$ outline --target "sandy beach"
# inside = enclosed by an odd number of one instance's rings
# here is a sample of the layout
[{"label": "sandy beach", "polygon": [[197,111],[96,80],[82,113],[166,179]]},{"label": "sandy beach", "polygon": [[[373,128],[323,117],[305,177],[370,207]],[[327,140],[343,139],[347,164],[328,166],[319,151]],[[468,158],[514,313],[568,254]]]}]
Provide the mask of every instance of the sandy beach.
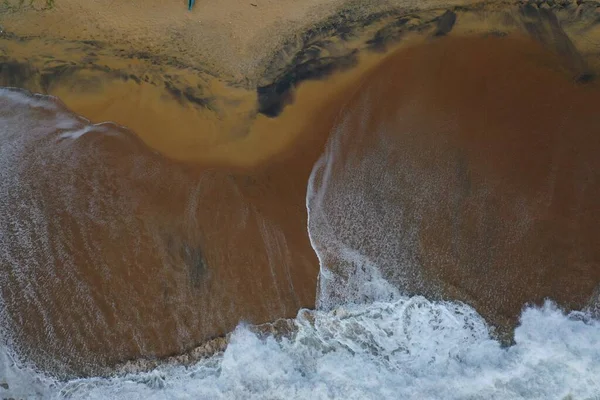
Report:
[{"label": "sandy beach", "polygon": [[[375,196],[366,200],[375,210],[388,209],[372,218],[346,219],[334,213],[340,235],[352,236],[356,225],[384,227],[392,241],[406,245],[404,225],[418,226],[418,239],[411,238],[410,259],[419,263],[402,270],[396,267],[399,253],[389,252],[384,275],[402,290],[439,299],[462,300],[472,305],[508,339],[523,305],[551,297],[570,310],[586,307],[600,280],[598,181],[599,125],[596,109],[600,96],[596,75],[600,65],[600,3],[593,1],[504,2],[440,1],[253,0],[197,1],[191,13],[183,1],[85,2],[70,0],[10,2],[0,6],[0,84],[58,97],[61,112],[79,114],[95,124],[111,120],[110,135],[96,127],[67,146],[57,139],[64,132],[49,125],[44,138],[25,147],[32,158],[19,167],[19,176],[42,200],[53,257],[15,242],[3,243],[1,292],[7,324],[19,351],[50,372],[67,376],[109,373],[114,365],[139,358],[158,359],[184,353],[210,339],[229,333],[241,321],[257,324],[295,316],[300,308],[315,308],[319,263],[307,232],[306,189],[311,172],[345,113],[355,112],[348,131],[356,138],[347,143],[340,162],[368,155],[381,138],[371,135],[382,125],[389,125],[389,142],[404,150],[392,154],[386,175],[391,183],[385,202]],[[0,220],[16,238],[14,216],[28,221],[27,209],[13,199],[3,204]],[[376,258],[382,237],[367,234],[347,240],[356,249]],[[377,94],[365,132],[361,104],[366,87]],[[443,185],[412,183],[403,175],[431,174]],[[35,265],[24,284],[17,266]],[[418,283],[404,276],[412,268],[418,269]],[[36,301],[32,301],[22,285],[35,287]],[[505,223],[529,221],[516,231]],[[29,118],[47,118],[43,112],[33,111]],[[397,111],[411,110],[399,121]]]}]

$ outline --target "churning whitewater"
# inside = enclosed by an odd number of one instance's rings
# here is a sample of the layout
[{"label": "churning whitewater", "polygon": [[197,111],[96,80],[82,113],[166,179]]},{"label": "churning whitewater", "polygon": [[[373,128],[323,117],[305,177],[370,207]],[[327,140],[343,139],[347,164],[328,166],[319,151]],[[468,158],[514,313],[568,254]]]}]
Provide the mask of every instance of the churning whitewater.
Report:
[{"label": "churning whitewater", "polygon": [[525,309],[515,335],[516,345],[506,349],[490,338],[485,322],[469,306],[453,303],[433,303],[417,296],[410,298],[400,298],[393,302],[341,307],[329,312],[301,310],[296,319],[297,332],[291,339],[270,337],[261,339],[242,325],[236,329],[225,352],[189,367],[167,366],[145,373],[117,375],[111,378],[92,378],[58,382],[16,362],[6,348],[2,349],[0,371],[7,384],[0,387],[0,396],[19,398],[96,399],[330,399],[334,398],[355,399],[597,399],[600,394],[600,324],[579,313],[564,315],[549,302],[544,307]]},{"label": "churning whitewater", "polygon": [[[0,398],[112,399],[463,399],[600,399],[600,323],[583,312],[563,313],[549,300],[540,308],[530,307],[523,310],[520,324],[515,333],[515,345],[506,348],[493,338],[493,333],[474,309],[461,303],[430,301],[420,296],[407,297],[385,282],[376,258],[367,258],[335,234],[328,213],[332,204],[348,208],[348,203],[335,201],[335,191],[343,187],[342,183],[327,182],[338,135],[334,135],[327,151],[316,165],[308,187],[309,235],[321,262],[321,272],[317,311],[301,310],[293,322],[296,328],[290,336],[259,336],[241,323],[233,333],[226,351],[188,366],[165,364],[149,372],[135,373],[117,372],[111,377],[97,377],[64,381],[45,375],[21,359],[13,350],[10,332],[2,332],[0,355]],[[0,145],[1,163],[14,162],[27,138],[23,135],[4,136]],[[337,279],[327,263],[331,258],[350,266],[342,278]],[[64,138],[75,140],[86,132],[79,126],[60,126]],[[40,107],[51,100],[36,96],[31,106]],[[0,175],[7,186],[9,168],[2,168]],[[2,91],[5,101],[20,94]],[[5,122],[12,124],[25,123],[16,116]],[[2,240],[10,240],[0,232]]]}]

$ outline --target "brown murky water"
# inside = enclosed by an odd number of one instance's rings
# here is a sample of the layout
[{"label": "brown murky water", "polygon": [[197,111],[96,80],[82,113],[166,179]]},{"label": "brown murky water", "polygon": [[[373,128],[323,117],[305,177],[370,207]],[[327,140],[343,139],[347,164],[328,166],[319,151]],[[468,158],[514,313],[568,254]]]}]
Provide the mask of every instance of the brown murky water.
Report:
[{"label": "brown murky water", "polygon": [[600,282],[600,157],[600,117],[595,106],[600,100],[599,85],[575,83],[570,69],[560,58],[527,38],[447,38],[395,53],[365,77],[360,88],[347,104],[330,145],[325,165],[316,176],[320,198],[313,201],[311,218],[329,268],[342,278],[325,282],[325,291],[344,299],[348,272],[357,266],[340,251],[330,253],[330,248],[351,250],[379,266],[385,278],[407,293],[424,293],[433,298],[458,299],[474,305],[481,314],[505,334],[515,326],[523,305],[552,298],[570,310],[584,307]]},{"label": "brown murky water", "polygon": [[[256,118],[243,135],[218,139],[217,132],[229,124],[250,123],[246,120],[219,120],[212,112],[182,105],[154,87],[111,81],[90,92],[74,90],[70,85],[53,87],[52,92],[92,121],[114,120],[136,129],[152,149],[131,132],[113,125],[89,126],[86,121],[61,122],[75,118],[60,104],[48,110],[3,98],[2,117],[9,120],[14,113],[29,121],[27,125],[16,124],[5,131],[7,147],[12,137],[22,135],[19,166],[7,167],[6,173],[16,179],[5,187],[8,196],[2,204],[4,278],[1,285],[9,325],[21,352],[49,370],[67,373],[99,373],[103,367],[138,357],[162,357],[187,351],[205,340],[231,331],[241,321],[260,323],[295,315],[299,308],[314,306],[318,262],[307,237],[305,197],[309,174],[324,145],[341,101],[362,70],[357,69],[325,82],[307,84],[298,90],[298,101],[276,119]],[[315,95],[325,90],[330,95],[315,103]],[[365,61],[365,69],[382,55]]]},{"label": "brown murky water", "polygon": [[[309,176],[332,131],[347,116],[336,166],[340,188],[349,182],[348,205],[361,196],[372,212],[355,206],[327,211],[336,218],[336,233],[347,237],[347,245],[381,261],[385,276],[406,291],[469,301],[490,321],[501,326],[512,325],[524,303],[550,297],[571,308],[582,307],[600,281],[599,180],[600,121],[596,109],[600,96],[596,82],[576,83],[580,67],[535,41],[517,35],[432,38],[428,34],[425,42],[389,53],[363,54],[355,67],[332,75],[327,80],[304,82],[293,93],[290,104],[274,119],[256,113],[256,93],[186,70],[176,78],[190,86],[210,87],[210,107],[199,107],[154,84],[156,76],[143,80],[106,78],[106,71],[78,71],[45,88],[92,122],[113,121],[131,128],[132,132],[110,125],[90,127],[47,99],[35,106],[24,95],[2,94],[0,116],[4,121],[0,243],[1,286],[6,324],[20,352],[46,369],[65,374],[96,374],[119,362],[140,357],[159,357],[184,352],[204,341],[232,330],[240,320],[258,323],[294,316],[300,307],[314,307],[319,266],[307,234],[306,188]],[[94,62],[114,68],[119,61],[101,58]],[[127,67],[137,73],[148,67],[133,61]],[[418,280],[405,279],[410,270],[418,272]],[[406,235],[407,224],[415,235]]]}]

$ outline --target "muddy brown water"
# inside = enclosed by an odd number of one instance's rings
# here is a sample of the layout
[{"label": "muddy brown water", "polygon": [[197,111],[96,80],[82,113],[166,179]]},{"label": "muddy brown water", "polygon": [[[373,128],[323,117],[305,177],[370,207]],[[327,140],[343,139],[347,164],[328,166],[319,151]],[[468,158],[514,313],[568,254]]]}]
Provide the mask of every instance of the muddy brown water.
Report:
[{"label": "muddy brown water", "polygon": [[[595,106],[600,99],[597,85],[575,83],[567,65],[557,56],[528,39],[456,37],[396,52],[366,75],[355,95],[346,104],[326,160],[331,170],[319,174],[322,200],[314,217],[327,220],[332,232],[323,236],[323,254],[331,242],[354,251],[379,265],[385,278],[406,293],[423,294],[439,299],[458,299],[471,304],[495,326],[507,342],[524,304],[540,304],[549,297],[568,309],[584,308],[600,281],[600,201],[600,157],[600,115]],[[331,270],[343,277],[349,261],[339,252],[326,258]],[[338,296],[342,298],[345,279],[328,285],[343,285]]]},{"label": "muddy brown water", "polygon": [[[490,322],[502,328],[513,327],[523,304],[551,298],[568,308],[583,308],[600,281],[600,164],[599,85],[592,79],[579,79],[595,68],[564,42],[564,37],[549,29],[533,37],[522,33],[466,35],[468,25],[446,38],[455,21],[442,10],[414,41],[363,52],[350,68],[341,68],[321,79],[298,83],[275,118],[259,113],[256,92],[185,68],[176,75],[150,67],[146,61],[96,53],[95,65],[106,65],[104,69],[75,69],[53,81],[43,81],[39,63],[23,78],[23,63],[15,66],[21,76],[11,84],[57,95],[70,109],[94,122],[114,121],[133,130],[111,125],[95,126],[78,138],[64,136],[90,125],[75,118],[60,104],[41,108],[3,95],[0,117],[6,122],[1,143],[5,156],[0,213],[3,323],[20,353],[46,370],[65,375],[106,373],[114,365],[130,359],[159,358],[188,351],[206,340],[230,332],[240,320],[261,323],[295,315],[300,307],[314,308],[319,265],[307,235],[306,187],[310,173],[342,115],[348,115],[337,178],[342,186],[352,175],[368,177],[346,192],[353,198],[362,197],[375,214],[358,208],[332,209],[337,232],[346,236],[348,246],[380,260],[386,277],[406,292],[465,301],[475,306]],[[53,49],[33,40],[4,43],[11,52],[52,53]],[[135,78],[114,77],[114,71],[130,70]],[[419,281],[405,279],[409,269],[419,270]],[[66,47],[54,50],[66,59],[73,56]],[[528,22],[540,15],[519,11]],[[369,174],[369,167],[383,162],[384,168]],[[210,91],[176,92],[187,86]],[[367,93],[371,100],[366,117],[363,104]],[[385,159],[375,154],[385,143]],[[405,235],[407,223],[417,235]]]}]

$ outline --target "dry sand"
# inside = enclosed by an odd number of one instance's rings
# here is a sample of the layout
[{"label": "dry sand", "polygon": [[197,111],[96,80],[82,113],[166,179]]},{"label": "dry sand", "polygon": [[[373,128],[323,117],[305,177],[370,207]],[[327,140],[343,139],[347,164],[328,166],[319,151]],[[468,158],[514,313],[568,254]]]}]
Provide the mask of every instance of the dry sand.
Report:
[{"label": "dry sand", "polygon": [[241,81],[258,81],[267,67],[271,57],[288,43],[297,39],[317,23],[335,16],[341,10],[352,10],[352,18],[360,19],[375,13],[401,9],[406,11],[441,8],[470,3],[466,1],[433,0],[425,2],[415,0],[377,1],[365,2],[341,0],[284,0],[242,1],[238,0],[210,1],[198,1],[192,11],[188,12],[185,1],[136,1],[84,2],[72,0],[55,1],[53,6],[48,11],[36,11],[45,7],[45,0],[36,0],[33,7],[21,6],[14,13],[6,12],[0,22],[6,31],[25,36],[30,35],[74,41],[90,40],[110,43],[119,47],[178,57],[185,63],[204,67],[217,75]]}]

